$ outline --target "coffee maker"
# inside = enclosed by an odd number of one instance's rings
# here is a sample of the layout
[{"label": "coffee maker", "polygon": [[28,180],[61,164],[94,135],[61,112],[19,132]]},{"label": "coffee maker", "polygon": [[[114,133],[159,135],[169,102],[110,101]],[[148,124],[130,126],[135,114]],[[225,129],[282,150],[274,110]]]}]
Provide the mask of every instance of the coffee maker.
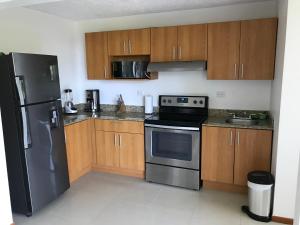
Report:
[{"label": "coffee maker", "polygon": [[100,112],[100,103],[99,90],[97,89],[92,89],[90,90],[86,90],[86,102],[85,111],[88,112]]}]

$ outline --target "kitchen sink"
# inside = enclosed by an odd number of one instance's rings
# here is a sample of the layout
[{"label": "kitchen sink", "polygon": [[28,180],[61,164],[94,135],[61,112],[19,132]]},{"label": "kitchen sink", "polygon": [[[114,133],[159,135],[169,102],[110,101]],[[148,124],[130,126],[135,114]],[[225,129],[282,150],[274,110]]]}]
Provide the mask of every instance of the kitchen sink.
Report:
[{"label": "kitchen sink", "polygon": [[258,124],[258,120],[247,119],[245,118],[246,119],[240,118],[227,118],[225,122],[230,124],[243,125],[247,126],[252,125],[256,125]]}]

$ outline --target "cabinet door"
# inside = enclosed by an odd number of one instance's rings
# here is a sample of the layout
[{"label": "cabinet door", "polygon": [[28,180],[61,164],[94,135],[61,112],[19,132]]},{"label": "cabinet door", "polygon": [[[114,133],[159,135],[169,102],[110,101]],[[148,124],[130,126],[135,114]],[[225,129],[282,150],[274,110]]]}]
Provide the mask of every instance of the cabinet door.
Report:
[{"label": "cabinet door", "polygon": [[91,80],[95,80],[108,79],[110,78],[109,74],[108,61],[107,38],[107,32],[98,32],[96,33],[86,33],[85,35],[86,51],[86,59],[87,71],[88,79]]},{"label": "cabinet door", "polygon": [[240,45],[240,22],[227,22],[223,23],[218,23],[208,24],[208,80],[233,80],[238,79],[238,72]]},{"label": "cabinet door", "polygon": [[151,28],[151,61],[154,62],[160,62],[173,61],[177,59],[177,27],[175,26],[173,27],[167,27]]},{"label": "cabinet door", "polygon": [[97,131],[96,132],[96,139],[97,159],[97,165],[101,166],[112,167],[119,167],[119,152],[117,148],[118,142],[117,138],[117,134],[113,132]]},{"label": "cabinet door", "polygon": [[67,151],[68,162],[69,176],[70,182],[72,182],[80,177],[90,170],[92,162],[92,141],[90,133],[93,131],[91,131],[90,120],[80,122],[65,127],[65,131]]},{"label": "cabinet door", "polygon": [[145,169],[144,148],[144,135],[140,134],[118,133],[119,137],[120,155],[120,168],[133,170],[140,171],[144,171]]},{"label": "cabinet door", "polygon": [[140,29],[128,30],[128,49],[129,55],[150,55],[150,30],[149,28],[147,29]]},{"label": "cabinet door", "polygon": [[202,130],[202,170],[201,168],[202,179],[208,181],[220,182],[224,183],[233,184],[234,160],[234,149],[235,129],[228,128],[212,127],[203,127]]},{"label": "cabinet door", "polygon": [[207,60],[207,24],[203,24],[199,25],[192,25],[178,26],[178,60],[183,61],[205,60]]},{"label": "cabinet door", "polygon": [[241,21],[241,36],[240,59],[240,74],[239,78],[247,80],[272,80],[274,76],[275,54],[276,48],[277,19],[264,19],[245,21]]},{"label": "cabinet door", "polygon": [[259,170],[270,171],[271,150],[272,140],[272,131],[263,130],[241,129],[237,129],[236,132],[235,160],[234,175],[234,184],[241,185],[247,185],[247,174],[254,170]]},{"label": "cabinet door", "polygon": [[128,33],[125,29],[124,31],[114,31],[108,32],[108,52],[110,56],[116,56],[127,55],[129,54],[128,49]]}]

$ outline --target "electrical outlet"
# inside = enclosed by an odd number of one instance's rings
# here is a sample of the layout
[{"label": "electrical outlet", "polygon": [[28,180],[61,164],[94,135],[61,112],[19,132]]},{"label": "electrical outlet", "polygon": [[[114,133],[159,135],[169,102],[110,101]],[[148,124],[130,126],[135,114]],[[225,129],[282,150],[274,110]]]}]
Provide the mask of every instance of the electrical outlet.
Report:
[{"label": "electrical outlet", "polygon": [[224,98],[226,95],[225,91],[217,91],[216,93],[216,97],[220,98]]}]

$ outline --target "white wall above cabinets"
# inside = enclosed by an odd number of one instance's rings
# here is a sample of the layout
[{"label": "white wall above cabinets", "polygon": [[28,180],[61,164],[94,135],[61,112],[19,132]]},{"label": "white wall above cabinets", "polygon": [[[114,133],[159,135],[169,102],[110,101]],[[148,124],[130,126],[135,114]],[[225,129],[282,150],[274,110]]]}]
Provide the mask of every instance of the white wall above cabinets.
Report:
[{"label": "white wall above cabinets", "polygon": [[85,81],[85,88],[94,88],[96,87],[100,89],[100,95],[101,103],[106,104],[116,103],[117,95],[121,93],[123,96],[126,104],[131,105],[143,105],[143,96],[147,94],[153,95],[154,99],[154,105],[157,105],[158,101],[158,95],[162,94],[197,95],[207,95],[210,97],[209,102],[209,108],[248,109],[269,110],[270,104],[271,81],[212,81],[206,79],[207,73],[206,71],[204,72],[164,72],[159,74],[159,79],[151,81],[106,81]]}]

